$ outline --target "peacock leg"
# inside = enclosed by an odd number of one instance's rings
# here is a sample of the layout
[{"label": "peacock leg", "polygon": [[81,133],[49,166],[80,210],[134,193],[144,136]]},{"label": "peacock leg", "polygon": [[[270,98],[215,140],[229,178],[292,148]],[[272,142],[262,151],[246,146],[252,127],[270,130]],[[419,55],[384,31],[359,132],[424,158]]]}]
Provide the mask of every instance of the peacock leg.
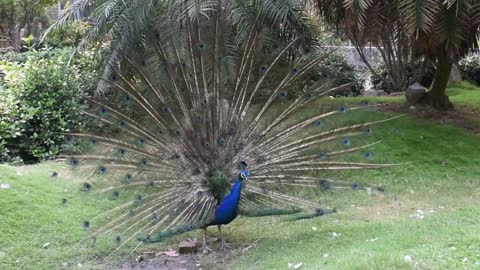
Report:
[{"label": "peacock leg", "polygon": [[208,246],[208,242],[207,237],[208,239],[207,232],[207,227],[203,228],[204,232],[203,243],[202,247],[202,251],[205,253],[207,253],[211,251],[212,251]]},{"label": "peacock leg", "polygon": [[221,229],[221,225],[217,225],[218,231],[219,229],[220,237],[219,237],[221,249],[224,251],[230,249],[231,249],[231,247],[225,240],[222,235]]}]

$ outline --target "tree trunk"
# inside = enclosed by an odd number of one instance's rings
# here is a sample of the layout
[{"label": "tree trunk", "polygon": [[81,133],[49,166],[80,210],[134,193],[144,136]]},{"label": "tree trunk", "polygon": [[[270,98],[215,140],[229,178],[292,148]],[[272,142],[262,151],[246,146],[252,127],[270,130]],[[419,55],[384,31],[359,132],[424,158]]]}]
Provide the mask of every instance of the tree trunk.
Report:
[{"label": "tree trunk", "polygon": [[446,110],[453,109],[453,105],[446,94],[446,88],[448,84],[453,63],[452,62],[445,54],[439,57],[436,66],[436,70],[432,84],[430,89],[422,100],[422,103],[430,105],[439,110]]}]

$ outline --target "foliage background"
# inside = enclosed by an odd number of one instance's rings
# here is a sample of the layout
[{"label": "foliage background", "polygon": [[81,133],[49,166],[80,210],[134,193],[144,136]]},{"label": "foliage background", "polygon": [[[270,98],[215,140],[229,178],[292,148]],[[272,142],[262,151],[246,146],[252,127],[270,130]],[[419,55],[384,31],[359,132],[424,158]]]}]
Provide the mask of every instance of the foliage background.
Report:
[{"label": "foliage background", "polygon": [[92,88],[98,64],[95,51],[85,51],[78,55],[71,64],[67,64],[73,50],[68,48],[58,49],[47,48],[42,51],[32,51],[20,54],[9,54],[0,56],[0,153],[0,162],[17,162],[32,163],[47,159],[51,159],[59,154],[65,143],[62,133],[72,131],[72,129],[81,129],[82,124],[80,114],[82,96],[88,93]]}]

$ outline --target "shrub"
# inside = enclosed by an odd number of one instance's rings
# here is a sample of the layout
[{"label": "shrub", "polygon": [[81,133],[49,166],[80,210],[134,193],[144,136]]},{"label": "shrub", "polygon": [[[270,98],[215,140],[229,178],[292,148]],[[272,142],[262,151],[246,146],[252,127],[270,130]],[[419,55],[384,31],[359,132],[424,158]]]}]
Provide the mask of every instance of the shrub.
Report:
[{"label": "shrub", "polygon": [[88,22],[80,21],[72,22],[67,23],[60,28],[56,28],[51,31],[45,38],[43,42],[48,46],[57,48],[64,47],[77,47],[81,41],[83,37],[87,34],[91,26],[90,26]]},{"label": "shrub", "polygon": [[459,65],[461,70],[463,79],[474,83],[478,85],[480,85],[480,57],[477,55],[470,55],[466,57],[459,61]]},{"label": "shrub", "polygon": [[[96,67],[92,53],[86,53],[77,58],[72,65],[67,65],[71,52],[70,48],[47,53],[34,51],[26,53],[20,57],[23,61],[13,62],[0,61],[0,73],[4,73],[3,84],[0,76],[0,149],[2,153],[0,161],[10,161],[14,159],[20,159],[27,163],[32,163],[56,156],[61,150],[64,145],[64,137],[62,133],[81,127],[80,116],[80,98],[85,91],[90,91],[90,83],[95,75],[95,70],[90,67]],[[87,66],[92,70],[84,70]]]},{"label": "shrub", "polygon": [[352,86],[340,92],[335,93],[336,95],[349,96],[356,96],[361,95],[364,89],[364,84],[365,80],[355,68],[347,62],[346,58],[344,54],[340,52],[333,52],[335,53],[330,53],[327,57],[320,65],[317,69],[321,76],[325,77],[327,79],[331,80],[333,87],[338,86],[352,82],[353,84]]},{"label": "shrub", "polygon": [[[430,63],[422,61],[417,61],[413,63],[410,63],[406,66],[407,70],[407,86],[417,82],[428,88],[433,81],[435,71],[435,67]],[[388,80],[388,75],[388,71],[384,65],[383,65],[378,68],[377,72],[383,77],[387,78],[387,80],[382,80],[377,77],[373,75],[371,77],[373,88],[378,90],[382,90],[388,93],[395,92],[396,87],[393,86],[392,82]]]}]

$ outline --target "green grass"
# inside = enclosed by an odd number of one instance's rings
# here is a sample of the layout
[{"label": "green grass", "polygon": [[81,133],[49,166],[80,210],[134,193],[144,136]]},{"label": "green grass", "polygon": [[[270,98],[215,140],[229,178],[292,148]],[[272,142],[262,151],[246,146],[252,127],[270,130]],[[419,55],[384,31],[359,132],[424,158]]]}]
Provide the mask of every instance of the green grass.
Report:
[{"label": "green grass", "polygon": [[[288,269],[288,263],[303,263],[303,269],[480,269],[480,137],[455,127],[403,116],[374,128],[374,139],[383,139],[383,143],[375,147],[375,162],[399,162],[412,161],[412,163],[379,171],[364,171],[344,175],[355,181],[387,187],[386,193],[346,192],[331,192],[321,199],[331,206],[339,209],[339,213],[312,220],[285,222],[283,218],[270,217],[262,218],[240,218],[224,228],[224,235],[239,249],[259,240],[256,247],[246,252],[238,251],[234,259],[220,267],[231,269]],[[0,183],[12,184],[12,189],[0,190],[0,269],[58,269],[68,262],[68,268],[77,268],[79,263],[86,267],[106,268],[101,258],[107,253],[109,246],[102,244],[91,250],[75,244],[85,233],[82,227],[83,217],[93,215],[109,207],[110,200],[94,201],[86,197],[71,197],[65,207],[61,202],[77,184],[62,165],[52,162],[46,162],[38,165],[18,167],[0,166]],[[455,103],[478,108],[480,104],[480,91],[465,83],[452,85],[449,91]],[[381,119],[390,116],[375,112],[352,113],[349,118],[369,120]],[[121,253],[109,260],[116,261],[132,260],[128,255]],[[424,211],[425,218],[419,219],[412,217],[418,209]],[[388,97],[368,98],[373,102],[390,101]],[[59,179],[51,179],[49,171],[60,171]],[[354,103],[359,100],[355,99],[339,99],[338,103]],[[405,255],[411,256],[412,263],[405,262]],[[164,249],[156,244],[147,248]],[[331,234],[335,232],[342,235],[335,238]],[[44,243],[51,243],[47,248],[43,248]],[[173,242],[186,236],[178,236]],[[192,234],[200,236],[200,231]]]},{"label": "green grass", "polygon": [[477,110],[480,110],[480,88],[470,83],[466,82],[459,82],[461,83],[456,83],[449,86],[447,93],[449,96],[451,101],[455,104],[460,104],[466,106],[471,107]]}]

